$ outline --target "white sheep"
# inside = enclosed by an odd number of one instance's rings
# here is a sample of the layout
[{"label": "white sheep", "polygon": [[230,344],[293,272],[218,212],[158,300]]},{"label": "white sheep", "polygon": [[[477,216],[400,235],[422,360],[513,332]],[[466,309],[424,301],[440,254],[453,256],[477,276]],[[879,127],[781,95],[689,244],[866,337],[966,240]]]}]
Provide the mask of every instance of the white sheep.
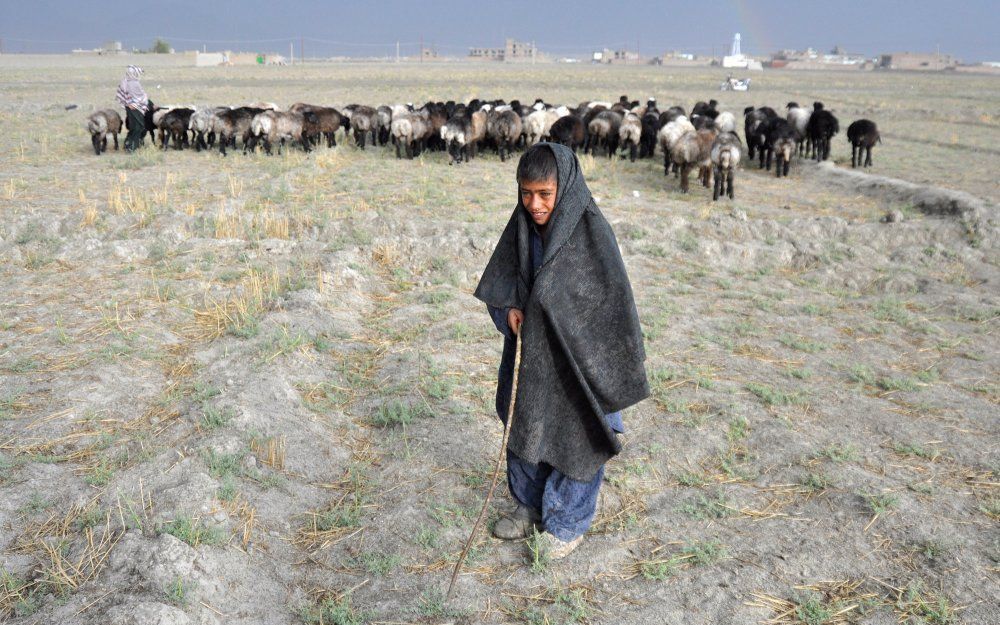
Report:
[{"label": "white sheep", "polygon": [[713,188],[713,201],[718,200],[720,194],[726,193],[730,199],[734,199],[734,175],[740,161],[742,150],[742,145],[739,138],[735,132],[721,132],[712,144],[710,156],[715,172],[715,178]]},{"label": "white sheep", "polygon": [[628,147],[630,160],[633,163],[636,159],[639,145],[642,133],[642,126],[641,117],[635,113],[630,112],[625,115],[619,128],[619,146],[622,148]]},{"label": "white sheep", "polygon": [[787,107],[787,114],[786,118],[790,126],[795,130],[796,136],[796,150],[799,155],[804,155],[808,148],[807,141],[807,129],[813,110],[810,108],[803,107],[798,105],[794,102],[790,102]]},{"label": "white sheep", "polygon": [[[657,136],[657,142],[660,146],[664,155],[664,174],[669,175],[671,164],[671,151],[674,144],[687,132],[695,132],[695,128],[686,116],[680,115],[670,122],[664,125],[660,130]],[[673,172],[678,173],[679,169],[675,167]]]},{"label": "white sheep", "polygon": [[716,129],[719,133],[735,133],[737,128],[736,123],[736,118],[734,114],[728,111],[720,112],[714,121]]}]

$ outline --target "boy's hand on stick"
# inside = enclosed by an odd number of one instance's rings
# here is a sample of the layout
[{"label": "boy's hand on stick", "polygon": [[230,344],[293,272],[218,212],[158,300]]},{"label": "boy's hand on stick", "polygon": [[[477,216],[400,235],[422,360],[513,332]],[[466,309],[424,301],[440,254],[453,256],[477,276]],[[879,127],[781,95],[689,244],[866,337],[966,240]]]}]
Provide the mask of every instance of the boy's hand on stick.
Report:
[{"label": "boy's hand on stick", "polygon": [[524,319],[524,314],[522,310],[515,308],[509,309],[507,318],[508,324],[512,331],[515,335],[519,334],[520,327]]}]

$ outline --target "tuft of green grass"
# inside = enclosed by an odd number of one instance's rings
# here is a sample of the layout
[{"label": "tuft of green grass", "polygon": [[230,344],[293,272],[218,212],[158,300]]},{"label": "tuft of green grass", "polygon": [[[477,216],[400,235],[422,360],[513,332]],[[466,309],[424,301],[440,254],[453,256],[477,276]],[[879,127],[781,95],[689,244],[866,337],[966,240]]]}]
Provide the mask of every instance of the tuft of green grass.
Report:
[{"label": "tuft of green grass", "polygon": [[762,400],[768,406],[792,405],[805,403],[805,400],[801,393],[786,392],[764,384],[752,383],[746,383],[745,388]]},{"label": "tuft of green grass", "polygon": [[0,615],[4,614],[4,610],[11,612],[14,617],[27,617],[33,615],[41,608],[46,590],[43,586],[8,572],[4,567],[0,565],[0,607]]},{"label": "tuft of green grass", "polygon": [[587,622],[590,612],[584,593],[584,589],[572,589],[568,590],[560,588],[556,595],[554,603],[557,609],[561,614],[562,618],[560,622],[568,625]]},{"label": "tuft of green grass", "polygon": [[863,492],[859,494],[864,500],[873,513],[880,516],[893,509],[898,505],[898,497],[890,493],[881,493]]},{"label": "tuft of green grass", "polygon": [[874,386],[877,379],[871,368],[864,365],[856,364],[851,367],[849,374],[849,380],[868,386]]},{"label": "tuft of green grass", "polygon": [[852,445],[848,444],[844,445],[837,443],[832,443],[814,453],[814,458],[825,458],[839,463],[844,462],[857,461],[860,457],[858,450]]},{"label": "tuft of green grass", "polygon": [[193,588],[193,582],[186,582],[184,578],[180,577],[176,577],[168,586],[165,593],[168,601],[174,605],[182,607],[187,605],[189,594]]},{"label": "tuft of green grass", "polygon": [[364,625],[369,622],[374,615],[370,612],[357,610],[351,606],[350,598],[346,596],[335,598],[326,598],[317,604],[299,609],[299,616],[306,625]]},{"label": "tuft of green grass", "polygon": [[531,561],[530,566],[532,572],[538,574],[544,573],[547,569],[551,561],[544,542],[543,535],[536,529],[528,539],[527,544]]},{"label": "tuft of green grass", "polygon": [[370,552],[364,552],[353,558],[352,563],[356,567],[361,568],[373,575],[379,577],[384,577],[399,565],[401,561],[401,557],[396,554],[391,554],[372,551]]},{"label": "tuft of green grass", "polygon": [[900,615],[902,620],[909,617],[916,617],[918,623],[923,623],[929,625],[950,625],[956,622],[956,612],[947,597],[927,591],[919,581],[915,581],[908,584],[904,591],[897,598],[895,608]]},{"label": "tuft of green grass", "polygon": [[988,497],[980,503],[979,508],[980,511],[994,519],[1000,519],[1000,496],[993,495]]},{"label": "tuft of green grass", "polygon": [[787,347],[808,353],[814,353],[825,350],[829,348],[828,344],[799,337],[787,334],[785,334],[779,337],[779,342]]},{"label": "tuft of green grass", "polygon": [[681,471],[674,476],[680,485],[690,487],[699,487],[707,484],[709,480],[702,474],[687,471]]},{"label": "tuft of green grass", "polygon": [[460,618],[466,615],[463,610],[449,607],[446,601],[444,594],[438,590],[427,590],[421,595],[417,610],[421,616],[432,618]]},{"label": "tuft of green grass", "polygon": [[643,561],[639,563],[639,571],[643,578],[650,581],[661,581],[673,576],[677,569],[679,562],[676,558],[670,558],[666,560]]},{"label": "tuft of green grass", "polygon": [[695,541],[688,543],[682,548],[680,552],[682,556],[695,566],[699,566],[711,564],[727,557],[728,553],[725,547],[718,540],[710,540],[708,541]]},{"label": "tuft of green grass", "polygon": [[40,493],[36,491],[32,493],[27,502],[26,502],[20,507],[19,512],[23,514],[29,515],[44,511],[51,507],[54,503],[47,499]]},{"label": "tuft of green grass", "polygon": [[0,421],[12,419],[22,408],[26,406],[21,397],[17,391],[8,391],[0,396]]},{"label": "tuft of green grass", "polygon": [[352,497],[339,502],[318,514],[315,519],[315,526],[317,531],[324,532],[336,529],[360,527],[361,522],[362,502],[359,497]]},{"label": "tuft of green grass", "polygon": [[222,531],[217,528],[205,526],[199,519],[183,515],[162,525],[160,529],[160,534],[169,534],[196,548],[202,545],[219,545],[226,541],[226,537]]},{"label": "tuft of green grass", "polygon": [[440,536],[440,532],[438,529],[429,527],[421,527],[416,536],[416,543],[424,549],[427,550],[431,550],[438,547]]},{"label": "tuft of green grass", "polygon": [[825,602],[819,595],[811,594],[805,597],[801,597],[796,600],[796,605],[794,613],[795,617],[804,625],[828,625],[832,623],[833,616],[841,609],[840,602]]},{"label": "tuft of green grass", "polygon": [[749,431],[749,423],[745,417],[741,416],[737,416],[730,421],[727,433],[727,439],[732,443],[737,442],[745,438]]},{"label": "tuft of green grass", "polygon": [[811,369],[804,367],[800,368],[792,367],[788,367],[785,369],[785,373],[794,378],[801,380],[806,380],[810,379],[813,375],[813,371]]},{"label": "tuft of green grass", "polygon": [[200,422],[202,428],[209,431],[225,427],[232,419],[235,416],[230,408],[222,408],[211,405],[203,405],[203,413]]},{"label": "tuft of green grass", "polygon": [[234,500],[238,493],[237,487],[235,481],[231,475],[228,475],[223,478],[220,486],[217,491],[216,495],[219,500],[225,502],[230,502]]},{"label": "tuft of green grass", "polygon": [[875,384],[879,389],[886,391],[910,391],[917,390],[919,386],[918,381],[912,378],[906,377],[897,378],[889,377],[880,377]]},{"label": "tuft of green grass", "polygon": [[680,511],[693,517],[699,519],[716,519],[728,517],[737,514],[737,511],[731,507],[727,498],[721,493],[716,493],[710,498],[700,494],[694,499],[680,507]]},{"label": "tuft of green grass", "polygon": [[893,451],[902,456],[917,457],[923,458],[932,461],[936,460],[941,454],[941,450],[930,448],[926,448],[918,444],[904,443],[893,443]]},{"label": "tuft of green grass", "polygon": [[943,542],[938,540],[930,539],[921,542],[915,546],[917,552],[929,560],[937,560],[948,554],[950,550],[948,546]]},{"label": "tuft of green grass", "polygon": [[371,417],[371,423],[376,426],[386,428],[400,426],[404,427],[412,423],[415,419],[432,416],[429,410],[426,406],[420,406],[395,400],[391,400],[380,405],[376,411]]},{"label": "tuft of green grass", "polygon": [[825,475],[821,473],[809,473],[800,480],[800,484],[812,491],[818,492],[823,491],[829,488],[833,485],[831,480]]},{"label": "tuft of green grass", "polygon": [[217,452],[213,449],[205,450],[204,459],[212,476],[220,479],[229,476],[238,476],[242,475],[242,464],[244,456],[243,452],[225,453]]}]

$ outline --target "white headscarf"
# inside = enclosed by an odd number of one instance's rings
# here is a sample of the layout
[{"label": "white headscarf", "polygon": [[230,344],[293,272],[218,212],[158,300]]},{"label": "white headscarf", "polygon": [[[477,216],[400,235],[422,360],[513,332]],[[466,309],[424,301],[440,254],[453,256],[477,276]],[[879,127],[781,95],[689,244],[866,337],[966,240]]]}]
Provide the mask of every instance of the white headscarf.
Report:
[{"label": "white headscarf", "polygon": [[139,82],[139,77],[144,73],[142,69],[135,65],[129,65],[126,70],[125,75],[119,85],[117,92],[117,99],[122,106],[145,112],[148,105],[148,98],[144,90]]}]

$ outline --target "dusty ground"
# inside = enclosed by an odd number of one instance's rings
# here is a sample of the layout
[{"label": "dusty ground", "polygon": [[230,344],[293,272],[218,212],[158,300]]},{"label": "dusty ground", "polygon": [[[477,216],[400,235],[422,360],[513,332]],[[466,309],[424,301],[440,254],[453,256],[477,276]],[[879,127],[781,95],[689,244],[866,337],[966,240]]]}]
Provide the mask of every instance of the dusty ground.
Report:
[{"label": "dusty ground", "polygon": [[[400,162],[386,149],[359,151],[352,146],[272,157],[146,151],[94,157],[82,123],[89,109],[112,105],[119,67],[6,69],[0,79],[0,285],[0,617],[14,623],[757,623],[771,619],[809,623],[990,623],[999,621],[998,321],[1000,317],[995,159],[1000,83],[991,77],[766,73],[750,94],[721,94],[722,108],[823,99],[847,122],[864,112],[883,127],[887,142],[875,152],[875,173],[966,191],[988,202],[960,215],[929,215],[890,184],[864,190],[827,170],[795,162],[786,181],[746,168],[738,176],[736,201],[713,203],[703,188],[683,197],[658,163],[582,159],[590,185],[618,235],[645,326],[653,397],[627,413],[626,451],[609,465],[598,518],[583,547],[559,564],[531,557],[526,543],[504,544],[484,536],[471,555],[455,602],[442,602],[450,568],[479,508],[501,433],[491,407],[501,340],[471,292],[515,200],[513,166],[489,155],[456,169],[440,153]],[[632,68],[332,65],[302,68],[158,69],[143,81],[157,102],[238,103],[253,100],[375,103],[478,95],[569,102],[624,93],[673,105],[715,96],[719,72]],[[833,154],[841,165],[850,153],[841,134]],[[902,222],[880,221],[892,209]]]}]

